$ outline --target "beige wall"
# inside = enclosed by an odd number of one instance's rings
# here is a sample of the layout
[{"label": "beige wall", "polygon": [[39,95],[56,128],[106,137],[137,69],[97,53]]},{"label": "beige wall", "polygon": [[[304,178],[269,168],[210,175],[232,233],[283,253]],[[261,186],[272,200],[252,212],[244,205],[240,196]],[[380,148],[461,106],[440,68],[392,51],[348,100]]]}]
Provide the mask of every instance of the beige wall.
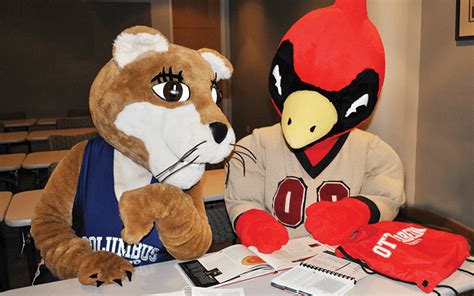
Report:
[{"label": "beige wall", "polygon": [[455,42],[455,1],[439,0],[424,0],[422,8],[420,83],[420,90],[418,114],[418,133],[416,179],[416,205],[456,219],[474,228],[474,120],[474,42]]},{"label": "beige wall", "polygon": [[407,204],[414,205],[417,126],[417,118],[420,54],[421,10],[421,0],[367,0],[369,17],[378,29],[384,44],[386,57],[386,74],[381,96],[374,114],[368,126],[367,130],[377,135],[393,147],[403,161],[405,176],[405,189],[407,197]]}]

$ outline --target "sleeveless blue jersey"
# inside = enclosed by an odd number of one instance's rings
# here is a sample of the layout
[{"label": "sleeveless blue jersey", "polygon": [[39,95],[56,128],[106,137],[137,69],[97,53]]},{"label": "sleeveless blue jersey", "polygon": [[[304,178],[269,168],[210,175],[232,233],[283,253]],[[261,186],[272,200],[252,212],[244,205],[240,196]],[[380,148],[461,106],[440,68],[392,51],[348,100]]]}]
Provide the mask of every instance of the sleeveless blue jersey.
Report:
[{"label": "sleeveless blue jersey", "polygon": [[[128,260],[135,266],[165,261],[173,259],[166,250],[159,238],[155,224],[149,233],[138,244],[128,245],[121,239],[121,232],[123,225],[119,212],[119,207],[114,188],[114,177],[113,170],[114,148],[106,142],[100,136],[89,141],[85,148],[73,210],[73,228],[78,236],[88,240],[94,251],[110,251]],[[156,179],[152,177],[151,183],[157,183]]]}]

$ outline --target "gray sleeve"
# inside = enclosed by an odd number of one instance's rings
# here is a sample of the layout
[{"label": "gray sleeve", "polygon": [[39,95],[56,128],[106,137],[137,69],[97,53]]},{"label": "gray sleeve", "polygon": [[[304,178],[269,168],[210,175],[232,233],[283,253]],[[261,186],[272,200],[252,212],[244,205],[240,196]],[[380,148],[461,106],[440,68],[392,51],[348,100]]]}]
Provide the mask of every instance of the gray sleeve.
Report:
[{"label": "gray sleeve", "polygon": [[[260,209],[265,210],[264,201],[264,183],[265,179],[264,158],[264,149],[257,131],[253,131],[255,132],[241,140],[237,144],[243,146],[249,150],[237,147],[232,155],[226,168],[226,176],[228,173],[228,178],[224,196],[228,213],[233,226],[235,227],[236,220],[240,214],[251,209]],[[252,154],[255,155],[256,161],[251,160]]]},{"label": "gray sleeve", "polygon": [[357,198],[367,204],[371,211],[371,217],[369,223],[373,223],[386,220],[393,220],[398,213],[400,207],[405,203],[404,180],[403,167],[400,159],[394,150],[387,144],[377,137],[375,137],[369,147],[367,158],[364,180],[360,194]]}]

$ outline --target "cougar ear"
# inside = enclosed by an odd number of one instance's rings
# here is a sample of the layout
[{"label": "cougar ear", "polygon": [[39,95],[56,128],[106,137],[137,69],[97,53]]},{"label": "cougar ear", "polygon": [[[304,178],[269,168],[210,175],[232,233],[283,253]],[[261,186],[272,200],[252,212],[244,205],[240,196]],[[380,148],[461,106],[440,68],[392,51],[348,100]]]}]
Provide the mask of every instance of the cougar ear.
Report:
[{"label": "cougar ear", "polygon": [[163,52],[167,51],[169,47],[169,42],[160,32],[152,28],[143,26],[135,26],[122,31],[115,39],[113,47],[113,56],[114,60],[121,69],[136,59],[141,55],[148,51]]},{"label": "cougar ear", "polygon": [[222,55],[218,52],[214,50],[206,48],[203,48],[198,50],[203,59],[210,65],[212,69],[217,75],[216,81],[223,79],[229,79],[231,76],[233,71],[233,67],[227,58]]}]

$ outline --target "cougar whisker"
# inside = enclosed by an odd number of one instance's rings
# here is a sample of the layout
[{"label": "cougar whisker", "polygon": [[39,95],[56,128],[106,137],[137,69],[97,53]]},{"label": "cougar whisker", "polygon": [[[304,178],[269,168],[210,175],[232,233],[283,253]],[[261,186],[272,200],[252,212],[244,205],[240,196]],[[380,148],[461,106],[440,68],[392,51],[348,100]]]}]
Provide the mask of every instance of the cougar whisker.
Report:
[{"label": "cougar whisker", "polygon": [[243,171],[243,175],[245,178],[245,174],[246,170],[245,167],[245,162],[244,160],[240,155],[241,159],[235,157],[231,157],[231,159],[234,159],[240,161],[242,163]]},{"label": "cougar whisker", "polygon": [[173,169],[181,162],[186,158],[196,151],[200,145],[201,145],[208,141],[202,141],[194,146],[190,149],[180,158],[174,163],[155,176],[155,177],[158,181],[159,176],[160,177],[166,172]]},{"label": "cougar whisker", "polygon": [[251,159],[255,164],[257,163],[256,159],[253,158],[248,154],[246,152],[234,150],[233,152],[237,154],[245,155],[246,156],[250,158],[248,159]]},{"label": "cougar whisker", "polygon": [[192,161],[187,163],[181,167],[167,175],[163,180],[160,181],[163,182],[168,178],[179,171],[192,164],[194,164],[194,161],[198,159],[196,158],[199,158],[199,156],[196,156]]},{"label": "cougar whisker", "polygon": [[237,144],[228,144],[230,145],[241,148],[247,151],[252,155],[255,160],[257,159],[255,155],[252,151],[245,147],[241,145]]}]

